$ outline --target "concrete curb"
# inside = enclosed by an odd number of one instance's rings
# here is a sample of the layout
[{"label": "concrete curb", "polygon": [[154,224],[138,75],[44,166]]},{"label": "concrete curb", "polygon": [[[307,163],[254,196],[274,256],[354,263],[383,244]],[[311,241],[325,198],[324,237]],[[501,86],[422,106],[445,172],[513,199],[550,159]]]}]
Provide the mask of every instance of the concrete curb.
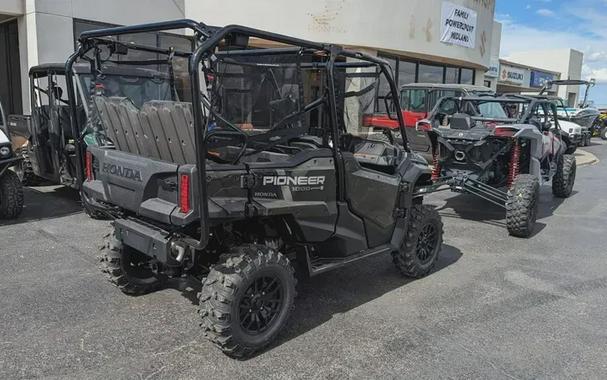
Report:
[{"label": "concrete curb", "polygon": [[575,152],[576,162],[577,166],[588,166],[593,165],[599,162],[599,160],[595,155],[591,153],[578,148]]}]

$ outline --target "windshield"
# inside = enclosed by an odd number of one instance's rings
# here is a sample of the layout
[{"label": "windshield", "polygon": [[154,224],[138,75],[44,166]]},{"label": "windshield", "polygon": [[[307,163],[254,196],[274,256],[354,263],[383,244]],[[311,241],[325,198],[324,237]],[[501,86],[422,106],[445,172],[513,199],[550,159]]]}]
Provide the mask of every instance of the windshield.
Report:
[{"label": "windshield", "polygon": [[524,115],[530,101],[517,100],[507,101],[502,100],[486,99],[450,98],[443,98],[437,107],[435,113],[442,115],[452,115],[456,113],[462,113],[467,114],[474,119],[483,120],[493,120],[512,121],[517,120]]},{"label": "windshield", "polygon": [[187,69],[189,53],[193,45],[185,35],[166,39],[166,34],[157,36],[152,33],[142,40],[141,35],[122,35],[119,42],[115,36],[91,41],[90,47],[73,66],[77,80],[77,100],[85,105],[77,108],[84,121],[78,121],[78,127],[87,144],[96,144],[156,159],[178,163],[193,163],[197,160],[194,147],[190,81]]},{"label": "windshield", "polygon": [[426,112],[426,104],[427,90],[423,89],[407,89],[401,91],[401,106],[404,111],[417,112]]},{"label": "windshield", "polygon": [[478,104],[479,116],[485,118],[504,119],[509,117],[506,113],[502,104],[497,102],[483,102]]},{"label": "windshield", "polygon": [[[164,77],[158,72],[143,69],[138,71],[134,70],[125,71],[122,75],[118,73],[107,73],[96,78],[95,85],[99,91],[103,91],[108,96],[125,97],[131,99],[134,104],[139,107],[148,101],[155,100],[171,100],[175,95],[171,93],[171,89],[168,76]],[[90,74],[80,75],[81,87],[90,90],[93,79]],[[91,91],[85,91],[86,99],[90,99]],[[106,66],[105,71],[111,71]]]}]

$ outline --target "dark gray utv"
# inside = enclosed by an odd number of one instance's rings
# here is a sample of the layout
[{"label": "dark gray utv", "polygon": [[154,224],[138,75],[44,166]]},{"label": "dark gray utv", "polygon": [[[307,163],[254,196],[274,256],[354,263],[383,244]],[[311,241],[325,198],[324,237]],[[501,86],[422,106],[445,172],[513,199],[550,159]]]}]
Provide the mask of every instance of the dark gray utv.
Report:
[{"label": "dark gray utv", "polygon": [[[159,288],[167,278],[197,278],[203,283],[199,296],[201,325],[206,336],[229,356],[244,358],[269,344],[283,327],[291,311],[296,293],[295,265],[306,275],[314,276],[373,255],[391,254],[397,268],[409,277],[421,277],[431,272],[442,245],[442,224],[437,212],[412,193],[431,182],[428,164],[404,145],[397,145],[389,133],[374,141],[364,134],[363,116],[375,111],[379,79],[389,82],[391,99],[399,99],[388,65],[382,60],[335,46],[310,42],[240,26],[213,28],[188,20],[170,22],[92,31],[81,34],[79,50],[67,62],[68,69],[75,62],[91,62],[94,74],[102,77],[105,68],[118,65],[147,66],[173,76],[170,90],[178,100],[148,100],[140,104],[132,98],[108,94],[106,89],[97,89],[91,99],[110,146],[88,146],[83,162],[86,175],[82,188],[88,203],[113,217],[114,232],[104,249],[102,263],[111,280],[126,294],[141,294]],[[169,46],[140,46],[121,36],[190,27],[196,36],[192,51],[181,51]],[[396,112],[403,132],[401,113]]]},{"label": "dark gray utv", "polygon": [[483,95],[454,98],[450,97],[441,99],[427,119],[419,122],[417,128],[428,132],[433,143],[434,164],[433,177],[435,191],[445,185],[453,191],[475,195],[506,209],[506,227],[512,236],[528,237],[533,233],[536,222],[539,202],[540,185],[551,182],[554,196],[564,198],[571,196],[575,180],[576,170],[575,156],[567,154],[572,143],[561,129],[555,104],[548,98],[539,96],[503,95]]}]

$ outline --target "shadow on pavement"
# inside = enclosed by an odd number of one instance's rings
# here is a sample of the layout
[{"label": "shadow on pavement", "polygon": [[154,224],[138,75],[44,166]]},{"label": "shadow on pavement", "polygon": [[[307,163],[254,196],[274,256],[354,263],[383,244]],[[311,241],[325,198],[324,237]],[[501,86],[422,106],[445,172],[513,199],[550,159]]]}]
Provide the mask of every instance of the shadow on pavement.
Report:
[{"label": "shadow on pavement", "polygon": [[[458,194],[447,199],[444,205],[436,208],[442,217],[451,218],[464,219],[482,223],[489,225],[506,228],[505,219],[505,210],[501,207],[471,194]],[[537,218],[536,228],[532,236],[536,235],[547,226],[539,221],[543,219],[550,217],[566,199],[554,197],[550,186],[546,185],[541,188],[540,195],[540,201]],[[574,197],[578,192],[574,189],[570,197]]]},{"label": "shadow on pavement", "polygon": [[[293,314],[277,341],[266,350],[259,353],[260,356],[265,352],[285,343],[329,321],[334,315],[344,313],[376,299],[387,293],[411,283],[414,279],[404,277],[391,262],[391,258],[377,256],[368,258],[352,265],[308,279],[300,280],[298,286],[298,296]],[[449,245],[444,245],[434,270],[428,276],[446,268],[459,260],[462,255],[461,250]]]},{"label": "shadow on pavement", "polygon": [[[372,301],[396,289],[407,285],[416,280],[403,276],[391,262],[391,257],[381,256],[367,258],[339,269],[310,278],[298,279],[297,294],[295,301],[295,309],[283,331],[279,336],[276,342],[254,356],[259,356],[327,322],[336,314],[344,313],[364,304]],[[452,246],[444,244],[434,269],[428,276],[446,268],[455,263],[462,257],[462,251]],[[201,289],[199,281],[191,280],[169,282],[168,287],[178,289],[193,305],[198,306],[197,294]]]},{"label": "shadow on pavement", "polygon": [[59,186],[54,188],[44,187],[46,188],[36,188],[24,187],[24,208],[22,213],[17,219],[11,220],[0,220],[0,226],[20,224],[29,222],[56,218],[79,213],[83,211],[78,192],[76,190],[63,186]]}]

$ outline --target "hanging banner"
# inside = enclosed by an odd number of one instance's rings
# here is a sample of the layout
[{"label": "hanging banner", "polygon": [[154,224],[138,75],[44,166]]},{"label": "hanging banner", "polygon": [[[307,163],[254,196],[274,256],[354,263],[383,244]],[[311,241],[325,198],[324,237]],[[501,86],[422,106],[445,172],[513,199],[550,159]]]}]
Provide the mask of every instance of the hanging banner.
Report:
[{"label": "hanging banner", "polygon": [[444,43],[452,44],[474,49],[475,47],[475,42],[477,19],[477,12],[465,7],[448,2],[443,2],[442,6],[441,21],[441,36],[440,41]]}]

